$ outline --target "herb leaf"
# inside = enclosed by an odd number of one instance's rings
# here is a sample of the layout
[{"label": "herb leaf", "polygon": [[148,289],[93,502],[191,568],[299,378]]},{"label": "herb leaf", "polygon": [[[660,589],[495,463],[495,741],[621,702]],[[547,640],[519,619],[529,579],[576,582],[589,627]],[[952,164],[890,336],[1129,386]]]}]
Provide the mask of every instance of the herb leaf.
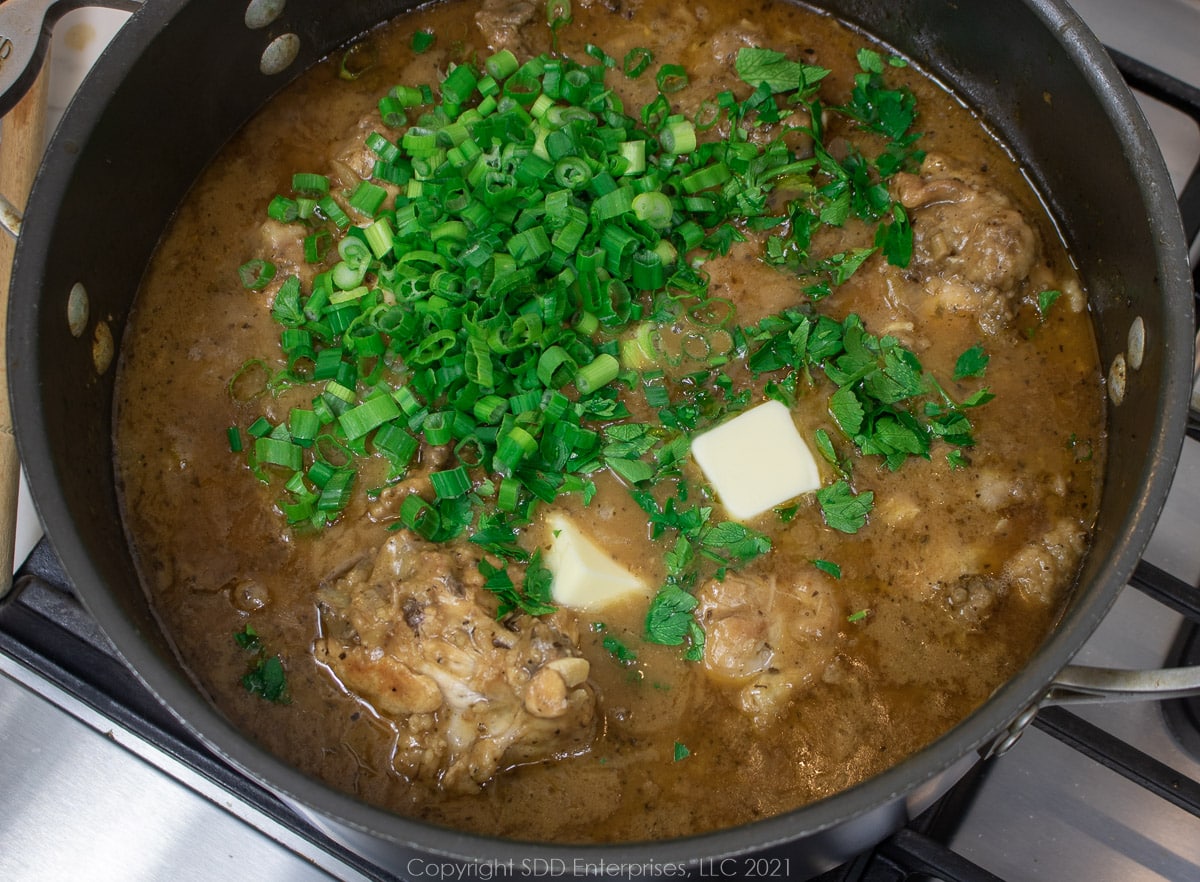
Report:
[{"label": "herb leaf", "polygon": [[287,703],[287,688],[286,677],[282,663],[278,655],[274,655],[259,660],[256,665],[241,680],[242,686],[251,694],[258,695],[274,703]]},{"label": "herb leaf", "polygon": [[953,379],[958,381],[963,379],[983,376],[990,358],[985,352],[981,344],[977,344],[963,352],[959,357],[953,372]]},{"label": "herb leaf", "polygon": [[694,620],[692,612],[699,603],[693,595],[677,586],[668,584],[659,590],[651,603],[645,619],[646,640],[663,645],[680,645],[689,634]]},{"label": "herb leaf", "polygon": [[808,92],[830,73],[827,69],[790,60],[783,52],[755,47],[744,47],[739,50],[735,62],[735,68],[740,78],[754,88],[765,82],[771,93],[798,91]]},{"label": "herb leaf", "polygon": [[241,684],[250,694],[259,696],[274,703],[288,703],[286,675],[281,659],[278,655],[266,656],[264,646],[259,633],[248,623],[243,630],[234,634],[234,640],[242,649],[255,653],[258,657],[254,665],[241,679]]},{"label": "herb leaf", "polygon": [[1062,292],[1057,290],[1046,290],[1039,293],[1037,298],[1039,314],[1044,321],[1049,310],[1058,299],[1062,296]]},{"label": "herb leaf", "polygon": [[557,611],[551,600],[552,575],[542,562],[539,549],[529,558],[522,589],[518,590],[504,567],[493,564],[485,558],[479,561],[478,568],[485,578],[484,588],[496,595],[500,602],[496,616],[500,620],[514,610],[519,610],[533,616],[545,615]]},{"label": "herb leaf", "polygon": [[243,631],[234,633],[234,639],[238,646],[248,651],[256,652],[261,651],[262,647],[261,640],[257,632],[252,625],[247,624]]},{"label": "herb leaf", "polygon": [[700,533],[700,543],[704,552],[721,563],[742,564],[770,550],[771,544],[769,537],[733,520],[718,523]]},{"label": "herb leaf", "polygon": [[818,490],[816,496],[827,525],[834,529],[851,534],[855,533],[865,525],[869,513],[873,507],[874,492],[868,491],[856,495],[846,480],[839,480],[833,484]]},{"label": "herb leaf", "polygon": [[617,638],[610,635],[604,637],[602,641],[602,645],[610,654],[615,659],[619,662],[626,665],[633,663],[637,660],[637,654]]},{"label": "herb leaf", "polygon": [[842,571],[840,565],[834,562],[822,559],[812,559],[811,562],[816,568],[826,573],[836,579],[842,579]]}]

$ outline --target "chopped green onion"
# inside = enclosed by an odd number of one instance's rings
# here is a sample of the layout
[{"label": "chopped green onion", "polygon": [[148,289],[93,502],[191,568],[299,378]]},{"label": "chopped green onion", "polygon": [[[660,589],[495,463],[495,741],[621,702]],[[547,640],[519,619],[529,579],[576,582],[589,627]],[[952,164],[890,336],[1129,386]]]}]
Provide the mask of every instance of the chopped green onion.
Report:
[{"label": "chopped green onion", "polygon": [[353,469],[343,468],[335,471],[323,485],[315,506],[317,511],[326,512],[340,512],[348,503],[351,497],[356,474]]},{"label": "chopped green onion", "polygon": [[307,263],[314,264],[322,262],[325,258],[333,242],[332,235],[327,229],[320,229],[304,238],[303,243],[304,256]]},{"label": "chopped green onion", "polygon": [[343,54],[339,68],[339,78],[347,80],[356,80],[363,74],[375,66],[378,58],[378,53],[374,43],[367,41],[361,41],[354,44]]},{"label": "chopped green onion", "polygon": [[326,218],[332,222],[340,229],[343,229],[350,224],[350,219],[332,197],[328,195],[317,201],[317,210]]},{"label": "chopped green onion", "polygon": [[420,445],[417,439],[404,429],[393,423],[388,423],[381,426],[372,437],[372,443],[377,451],[384,455],[392,464],[395,469],[400,470],[406,467],[418,450]]},{"label": "chopped green onion", "polygon": [[300,446],[287,440],[266,436],[255,439],[255,459],[260,464],[269,464],[278,465],[293,471],[299,470],[303,463],[303,452]]},{"label": "chopped green onion", "polygon": [[451,469],[431,472],[429,477],[435,493],[439,499],[451,499],[463,496],[471,489],[471,482],[464,467],[460,465]]},{"label": "chopped green onion", "polygon": [[395,237],[390,224],[386,217],[381,217],[365,228],[364,234],[367,244],[376,259],[382,259],[391,252]]},{"label": "chopped green onion", "polygon": [[398,129],[406,125],[408,120],[403,103],[393,95],[386,95],[379,99],[377,106],[380,117],[387,127]]},{"label": "chopped green onion", "polygon": [[648,48],[636,47],[627,52],[623,61],[623,69],[625,74],[631,78],[639,77],[649,66],[653,60],[653,54]]},{"label": "chopped green onion", "polygon": [[377,215],[387,195],[387,191],[383,188],[368,181],[360,181],[349,199],[350,206],[360,213],[372,218]]},{"label": "chopped green onion", "polygon": [[478,77],[473,68],[467,64],[460,64],[451,71],[441,84],[442,93],[444,98],[454,104],[461,104],[467,101],[476,88]]},{"label": "chopped green onion", "polygon": [[484,67],[487,73],[497,81],[502,81],[518,69],[520,63],[509,49],[502,49],[485,60]]},{"label": "chopped green onion", "polygon": [[594,201],[592,205],[592,212],[599,221],[608,221],[622,214],[632,211],[635,193],[632,187],[624,186],[605,194]]},{"label": "chopped green onion", "polygon": [[445,412],[439,411],[431,414],[426,418],[422,426],[423,433],[426,441],[430,446],[440,446],[449,442],[453,432],[453,417]]},{"label": "chopped green onion", "polygon": [[646,171],[646,142],[642,140],[622,142],[619,146],[620,157],[626,163],[625,167],[621,172],[622,176],[641,175]]},{"label": "chopped green onion", "polygon": [[686,71],[682,66],[675,64],[663,64],[656,75],[656,83],[660,93],[670,93],[679,91],[688,85],[688,77]]},{"label": "chopped green onion", "polygon": [[353,440],[364,436],[384,423],[400,417],[400,409],[392,397],[387,395],[380,395],[338,414],[338,421],[348,440]]},{"label": "chopped green onion", "polygon": [[406,497],[402,503],[399,514],[401,522],[408,527],[429,540],[436,535],[441,525],[437,510],[415,493]]},{"label": "chopped green onion", "polygon": [[282,223],[291,223],[297,220],[299,216],[299,207],[296,200],[277,194],[268,205],[267,214],[271,218]]},{"label": "chopped green onion", "polygon": [[634,254],[632,265],[632,280],[634,287],[644,291],[651,291],[664,287],[666,276],[661,257],[655,252],[643,250]]},{"label": "chopped green onion", "polygon": [[575,378],[577,371],[577,364],[567,351],[560,346],[555,345],[544,351],[538,361],[537,373],[539,381],[548,389],[559,389],[565,386]]},{"label": "chopped green onion", "polygon": [[329,191],[329,179],[324,175],[312,173],[297,173],[292,176],[292,188],[295,192],[307,195],[326,195]]},{"label": "chopped green onion", "polygon": [[584,159],[574,156],[563,156],[554,166],[553,174],[558,185],[574,191],[582,190],[590,184],[593,177],[592,169]]},{"label": "chopped green onion", "polygon": [[631,207],[637,219],[647,223],[656,229],[665,229],[670,225],[674,211],[670,198],[659,190],[637,194],[632,201]]},{"label": "chopped green onion", "polygon": [[321,428],[321,422],[315,411],[301,408],[293,408],[289,414],[289,432],[294,442],[303,447],[311,447]]},{"label": "chopped green onion", "polygon": [[238,273],[242,286],[250,290],[259,290],[266,287],[276,275],[276,265],[264,259],[253,259],[239,266]]},{"label": "chopped green onion", "polygon": [[694,193],[722,185],[731,179],[732,175],[727,165],[723,162],[717,162],[684,177],[681,182],[685,190],[689,193]]},{"label": "chopped green onion", "polygon": [[503,476],[511,475],[521,461],[535,452],[537,448],[537,442],[529,432],[519,426],[514,426],[503,437],[499,438],[495,456],[495,469]]},{"label": "chopped green onion", "polygon": [[497,494],[497,507],[500,511],[511,513],[516,511],[520,505],[522,486],[520,482],[514,479],[506,477],[501,480]]},{"label": "chopped green onion", "polygon": [[546,9],[547,23],[552,30],[556,31],[567,24],[572,20],[571,0],[547,0]]},{"label": "chopped green onion", "polygon": [[492,393],[477,400],[473,407],[474,416],[480,423],[491,424],[498,423],[508,408],[508,401]]},{"label": "chopped green onion", "polygon": [[[668,96],[689,83],[683,67],[660,65],[655,80],[660,94],[629,116],[604,81],[616,61],[597,46],[587,45],[584,64],[556,52],[524,63],[507,50],[452,67],[436,88],[396,85],[379,102],[376,126],[365,138],[371,177],[348,189],[330,193],[330,179],[321,175],[295,174],[292,198],[276,197],[267,214],[287,224],[299,220],[305,262],[321,272],[289,272],[274,297],[263,297],[280,330],[285,367],[246,367],[230,382],[230,394],[241,404],[290,384],[314,383],[310,406],[292,408],[283,424],[256,420],[247,431],[255,449],[243,454],[259,479],[283,484],[278,506],[290,524],[330,524],[349,501],[359,458],[376,454],[394,481],[418,458],[422,444],[444,446],[451,459],[430,478],[437,498],[406,497],[400,520],[420,534],[439,541],[473,530],[487,532],[484,517],[520,527],[537,501],[580,492],[586,503],[596,490],[588,476],[606,467],[632,487],[669,477],[688,433],[741,404],[722,365],[742,356],[754,374],[820,362],[801,362],[816,344],[794,329],[785,346],[772,328],[738,329],[727,301],[711,296],[702,263],[706,255],[724,254],[746,231],[771,231],[766,259],[807,270],[801,255],[816,225],[851,214],[826,186],[833,169],[817,159],[798,159],[780,135],[769,143],[748,136],[756,126],[783,122],[773,91],[760,88],[742,103],[730,91],[701,102],[691,121],[674,109]],[[891,258],[903,245],[904,215],[887,202],[887,188],[859,217],[876,225],[876,244]],[[662,429],[631,424],[617,387],[641,390],[650,409],[659,411]],[[799,194],[790,215],[775,216],[781,202],[766,197],[781,178],[795,180]],[[269,262],[248,263],[238,272],[246,288],[266,288],[275,280]],[[624,73],[638,77],[653,63],[649,49],[633,48],[624,57]],[[546,21],[556,30],[571,18],[567,0],[549,0]],[[864,160],[871,182],[899,157]],[[698,133],[720,122],[726,139],[699,143]],[[681,323],[670,353],[665,351],[659,328]],[[414,34],[414,52],[433,45],[433,34]],[[787,378],[768,383],[768,395],[786,395]],[[692,653],[703,646],[702,631],[685,637]],[[682,377],[662,370],[700,360]],[[727,400],[701,401],[709,387]],[[823,136],[819,120],[812,121],[817,148]],[[841,263],[819,271],[835,280]]]},{"label": "chopped green onion", "polygon": [[601,353],[590,363],[580,368],[575,376],[575,384],[580,393],[586,395],[606,385],[617,377],[620,371],[620,365],[616,358],[606,353]]},{"label": "chopped green onion", "polygon": [[669,122],[659,134],[659,140],[662,147],[669,153],[679,155],[693,152],[697,145],[695,125],[690,120],[682,119]]}]

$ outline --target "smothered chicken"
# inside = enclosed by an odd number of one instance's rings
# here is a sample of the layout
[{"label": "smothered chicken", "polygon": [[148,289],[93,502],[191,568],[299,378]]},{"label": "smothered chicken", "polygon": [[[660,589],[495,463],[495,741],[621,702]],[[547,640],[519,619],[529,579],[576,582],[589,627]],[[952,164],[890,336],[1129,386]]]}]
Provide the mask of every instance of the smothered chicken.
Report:
[{"label": "smothered chicken", "polygon": [[1062,617],[1091,538],[1106,460],[1103,380],[1083,287],[1054,220],[1005,147],[954,94],[861,30],[795,1],[447,0],[422,4],[294,79],[231,139],[182,200],[147,269],[123,338],[114,416],[115,463],[130,546],[155,613],[191,676],[236,728],[313,779],[382,810],[471,834],[534,842],[617,843],[692,836],[781,814],[855,786],[920,751],[967,718],[1028,663]]},{"label": "smothered chicken", "polygon": [[573,640],[556,619],[512,618],[497,622],[495,600],[482,589],[474,560],[457,558],[403,531],[392,535],[375,555],[367,557],[322,591],[322,632],[314,651],[347,689],[364,700],[397,730],[395,768],[416,782],[437,783],[450,791],[474,790],[508,766],[569,755],[588,748],[596,725],[595,695],[587,685],[589,662],[579,656]]}]

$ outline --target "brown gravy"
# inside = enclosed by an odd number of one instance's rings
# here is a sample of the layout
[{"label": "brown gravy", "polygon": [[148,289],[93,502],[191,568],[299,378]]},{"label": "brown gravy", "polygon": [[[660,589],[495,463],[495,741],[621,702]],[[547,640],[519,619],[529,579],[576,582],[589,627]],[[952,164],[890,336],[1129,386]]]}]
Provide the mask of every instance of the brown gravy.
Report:
[{"label": "brown gravy", "polygon": [[[643,603],[588,614],[555,614],[589,663],[596,729],[584,749],[548,762],[511,763],[480,788],[442,789],[406,760],[394,721],[346,690],[315,648],[340,619],[320,612],[334,594],[345,600],[392,535],[360,492],[337,524],[318,535],[289,531],[274,507],[278,489],[260,484],[228,447],[226,430],[265,414],[278,422],[307,390],[237,402],[225,390],[245,361],[278,351],[267,292],[248,292],[237,283],[237,266],[279,247],[263,209],[299,169],[353,176],[331,161],[368,134],[359,124],[394,83],[434,83],[450,61],[493,49],[465,3],[429,6],[370,35],[379,63],[351,84],[336,77],[336,59],[308,72],[245,127],[189,193],[150,267],[122,350],[116,436],[125,520],[153,606],[199,685],[235,724],[277,754],[333,786],[403,814],[458,828],[523,840],[610,841],[680,836],[770,816],[839,791],[902,760],[965,717],[1023,665],[1055,623],[1071,588],[1095,513],[1104,452],[1102,380],[1084,296],[1052,223],[1011,158],[966,109],[911,67],[888,73],[917,93],[927,164],[898,198],[910,206],[919,254],[906,272],[874,257],[817,309],[838,319],[857,312],[870,332],[896,334],[957,399],[986,385],[996,398],[973,414],[976,442],[967,468],[953,469],[941,449],[892,471],[870,459],[855,461],[855,484],[877,500],[866,527],[851,536],[828,528],[809,494],[788,522],[766,514],[754,524],[772,538],[773,550],[730,578],[781,586],[780,611],[809,614],[813,593],[822,598],[820,627],[793,639],[792,678],[779,710],[755,716],[742,687],[710,676],[712,665],[682,662],[679,648],[642,641]],[[558,35],[563,52],[580,59],[591,42],[619,60],[631,46],[652,45],[658,59],[684,65],[691,85],[674,97],[684,108],[736,83],[728,61],[742,44],[780,49],[833,70],[824,89],[831,102],[847,93],[865,37],[826,17],[785,2],[696,6],[646,0],[615,5],[576,3],[575,20]],[[936,284],[928,268],[970,259],[979,237],[952,213],[968,206],[967,191],[987,211],[1020,213],[1030,233],[1027,265],[1001,308],[978,291],[1010,284],[993,278],[967,291],[960,274]],[[563,503],[621,563],[653,583],[663,579],[662,553],[647,537],[645,518],[618,481],[601,472],[590,521],[575,498]],[[749,245],[708,263],[712,293],[735,300],[743,325],[800,302],[798,280],[761,263]],[[250,657],[232,638],[249,623],[285,664],[290,702],[274,705],[241,688]],[[819,381],[792,409],[798,426],[838,433],[827,407],[831,385]],[[492,23],[491,37],[534,53],[550,49],[540,9],[523,31]],[[950,380],[959,353],[981,342],[990,357],[985,380]],[[647,80],[628,81],[616,72],[610,79],[632,108],[649,100]],[[708,651],[720,649],[721,597],[704,597],[711,637]],[[613,635],[638,652],[635,664],[619,665],[602,642]],[[413,54],[409,35],[424,28],[438,35],[430,52]],[[538,517],[522,539],[531,548],[549,541]],[[1042,317],[1036,295],[1051,288],[1065,293]],[[813,560],[837,561],[839,580],[816,568]],[[344,613],[363,632],[366,613]]]}]

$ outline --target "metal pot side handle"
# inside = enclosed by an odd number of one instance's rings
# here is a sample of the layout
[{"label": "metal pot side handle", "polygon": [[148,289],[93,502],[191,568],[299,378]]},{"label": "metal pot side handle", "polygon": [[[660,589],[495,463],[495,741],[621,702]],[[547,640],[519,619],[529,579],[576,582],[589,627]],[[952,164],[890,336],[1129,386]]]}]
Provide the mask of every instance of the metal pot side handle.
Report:
[{"label": "metal pot side handle", "polygon": [[1185,666],[1165,669],[1135,670],[1069,665],[1063,669],[1051,684],[1041,706],[1092,703],[1109,703],[1139,700],[1164,700],[1200,697],[1200,666]]},{"label": "metal pot side handle", "polygon": [[53,27],[62,16],[73,10],[90,6],[98,6],[133,12],[142,7],[144,0],[0,0],[0,116],[7,114],[32,85],[46,56]]},{"label": "metal pot side handle", "polygon": [[1059,672],[1042,697],[1023,712],[1003,731],[978,752],[985,759],[1003,755],[1015,744],[1034,719],[1040,709],[1045,707],[1152,700],[1167,700],[1200,697],[1200,666],[1183,666],[1174,668],[1142,670],[1120,669],[1075,665],[1068,665]]}]

